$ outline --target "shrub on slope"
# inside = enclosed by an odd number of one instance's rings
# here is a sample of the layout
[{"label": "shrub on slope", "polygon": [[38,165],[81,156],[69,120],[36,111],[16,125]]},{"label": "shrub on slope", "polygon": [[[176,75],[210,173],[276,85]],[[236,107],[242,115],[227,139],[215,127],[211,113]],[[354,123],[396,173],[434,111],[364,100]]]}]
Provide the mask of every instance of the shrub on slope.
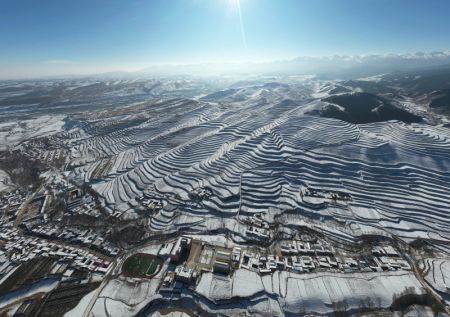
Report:
[{"label": "shrub on slope", "polygon": [[434,95],[438,96],[432,100],[430,104],[431,109],[432,108],[438,108],[441,110],[450,110],[450,89],[445,89],[441,91],[439,91]]},{"label": "shrub on slope", "polygon": [[395,120],[403,121],[405,123],[420,122],[422,118],[394,106],[384,99],[369,93],[355,93],[329,97],[323,100],[331,104],[321,110],[320,116],[339,119],[348,122],[357,124]]}]

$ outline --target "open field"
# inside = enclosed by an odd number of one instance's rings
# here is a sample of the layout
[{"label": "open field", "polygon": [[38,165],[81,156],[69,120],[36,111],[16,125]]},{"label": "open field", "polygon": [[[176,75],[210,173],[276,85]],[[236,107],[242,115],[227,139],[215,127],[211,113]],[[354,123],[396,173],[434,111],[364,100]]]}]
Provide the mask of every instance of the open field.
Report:
[{"label": "open field", "polygon": [[139,253],[131,256],[127,259],[123,265],[122,269],[122,273],[126,275],[144,277],[151,277],[158,273],[163,263],[162,259],[149,254]]}]

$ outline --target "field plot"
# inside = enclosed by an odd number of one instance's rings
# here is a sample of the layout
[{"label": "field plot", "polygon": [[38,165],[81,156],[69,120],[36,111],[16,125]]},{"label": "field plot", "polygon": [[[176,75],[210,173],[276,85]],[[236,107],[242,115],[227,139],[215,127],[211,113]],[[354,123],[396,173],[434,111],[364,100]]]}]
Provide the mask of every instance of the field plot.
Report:
[{"label": "field plot", "polygon": [[131,276],[151,278],[159,272],[161,268],[163,263],[162,259],[153,255],[141,253],[139,253],[131,256],[126,260],[122,267],[122,272],[124,275]]}]

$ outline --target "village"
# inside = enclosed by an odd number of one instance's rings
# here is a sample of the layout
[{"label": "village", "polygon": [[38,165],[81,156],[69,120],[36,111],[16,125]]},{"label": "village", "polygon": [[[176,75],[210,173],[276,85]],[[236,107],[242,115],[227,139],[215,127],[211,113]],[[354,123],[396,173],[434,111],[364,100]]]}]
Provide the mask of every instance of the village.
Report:
[{"label": "village", "polygon": [[[212,241],[209,236],[199,237],[182,236],[175,240],[161,244],[151,256],[158,257],[163,262],[167,264],[167,270],[163,273],[162,282],[159,289],[160,294],[174,294],[182,292],[183,288],[196,287],[203,273],[212,273],[219,276],[232,276],[236,270],[245,270],[254,272],[262,276],[279,271],[285,271],[300,274],[306,274],[316,272],[351,273],[377,272],[381,274],[386,271],[410,271],[411,267],[402,254],[387,242],[372,246],[368,254],[364,255],[338,250],[325,240],[306,234],[299,234],[294,239],[280,241],[267,248],[249,245],[236,245],[226,240],[219,243]],[[163,265],[149,274],[145,266],[149,265],[144,261],[140,261],[144,267],[140,269],[143,274],[132,276],[136,278],[151,278],[156,275]],[[123,266],[122,272],[126,271]]]},{"label": "village", "polygon": [[[37,190],[16,190],[2,194],[0,198],[2,216],[0,222],[0,285],[7,293],[21,288],[27,283],[37,284],[55,280],[55,288],[44,297],[32,303],[24,302],[18,311],[44,308],[56,312],[55,306],[46,304],[47,298],[55,297],[56,304],[62,300],[58,294],[71,294],[71,289],[76,289],[78,295],[72,299],[73,304],[97,285],[119,280],[131,284],[151,283],[156,286],[152,294],[166,299],[181,298],[188,292],[201,294],[210,300],[214,300],[215,288],[209,290],[208,283],[227,283],[243,277],[249,280],[244,288],[251,290],[257,288],[261,280],[284,274],[295,276],[316,276],[320,274],[351,277],[357,274],[370,280],[372,276],[387,277],[413,273],[413,268],[401,245],[388,238],[371,239],[368,243],[344,244],[306,226],[300,226],[283,235],[272,221],[268,212],[238,214],[237,220],[243,228],[243,235],[237,238],[229,235],[196,234],[192,232],[172,235],[162,233],[158,242],[151,238],[131,244],[122,244],[113,239],[114,225],[120,226],[120,213],[101,205],[93,192],[87,187],[78,186],[67,181],[62,174],[47,172]],[[302,187],[299,194],[303,202],[313,207],[330,204],[345,204],[352,199],[350,195]],[[127,203],[150,219],[164,208],[166,202],[149,192]],[[201,188],[192,194],[193,204],[211,196],[210,190]],[[112,220],[112,225],[105,225],[104,219]]]},{"label": "village", "polygon": [[88,250],[67,245],[60,242],[55,242],[35,237],[22,236],[18,230],[14,228],[6,228],[3,225],[0,235],[0,239],[2,242],[2,252],[9,255],[10,260],[17,263],[26,262],[35,258],[44,257],[56,257],[62,261],[71,264],[66,268],[70,271],[70,267],[81,269],[93,272],[106,273],[111,263],[111,257],[101,255],[97,252],[93,252]]},{"label": "village", "polygon": [[[285,271],[303,274],[314,272],[338,272],[343,273],[366,272],[379,272],[401,270],[411,270],[411,266],[393,246],[387,243],[373,246],[369,254],[354,253],[343,250],[322,238],[310,233],[298,232],[292,240],[275,240],[267,247],[263,247],[257,242],[274,240],[271,227],[260,213],[246,218],[248,244],[237,244],[230,241],[215,243],[207,239],[185,235],[175,240],[161,244],[155,256],[168,265],[160,287],[160,292],[180,292],[183,287],[188,287],[196,284],[203,273],[208,272],[224,276],[232,275],[235,270],[242,269],[255,272],[261,275],[271,274],[276,271]],[[52,179],[42,194],[32,196],[28,193],[17,191],[3,195],[2,200],[3,219],[1,223],[2,229],[0,236],[2,255],[8,255],[10,263],[19,263],[42,257],[56,257],[65,264],[56,271],[68,275],[74,268],[101,274],[107,273],[113,260],[122,254],[121,249],[106,239],[107,233],[77,226],[67,226],[48,222],[48,215],[55,211],[51,208],[55,190],[64,193],[68,196],[66,204],[69,213],[97,218],[99,213],[94,200],[88,193],[84,194],[78,189],[59,179]],[[150,210],[159,209],[162,205],[161,201],[143,197],[142,202]],[[6,265],[4,260],[1,274],[5,275],[13,265]],[[28,199],[27,212],[20,211],[20,205]],[[150,278],[149,274],[136,274],[135,278]],[[148,269],[144,268],[140,271],[148,273]],[[17,221],[18,214],[22,218]]]},{"label": "village", "polygon": [[48,188],[43,194],[33,194],[29,191],[17,190],[0,194],[0,209],[1,213],[0,226],[0,284],[13,284],[14,272],[23,270],[23,265],[33,261],[41,262],[45,259],[49,259],[54,265],[46,271],[48,275],[70,278],[74,272],[81,271],[91,274],[96,274],[98,278],[104,275],[111,267],[112,262],[121,250],[104,238],[104,233],[87,228],[72,226],[65,226],[50,222],[48,215],[55,206],[50,206],[54,197]]}]

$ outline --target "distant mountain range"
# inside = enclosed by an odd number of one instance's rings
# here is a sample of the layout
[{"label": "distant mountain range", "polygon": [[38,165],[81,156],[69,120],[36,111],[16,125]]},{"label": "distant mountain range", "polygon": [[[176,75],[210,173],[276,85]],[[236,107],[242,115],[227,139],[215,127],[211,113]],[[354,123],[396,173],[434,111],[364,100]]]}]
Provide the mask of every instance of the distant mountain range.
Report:
[{"label": "distant mountain range", "polygon": [[344,55],[340,55],[317,57],[299,57],[289,60],[282,60],[267,62],[218,63],[191,64],[175,65],[164,65],[152,66],[144,69],[137,73],[152,75],[211,75],[244,74],[252,73],[256,74],[279,75],[300,75],[313,74],[325,79],[346,79],[377,75],[377,74],[411,70],[421,68],[450,67],[450,51],[442,51],[440,52],[422,53],[422,52],[399,54],[381,54],[359,55],[348,56]]},{"label": "distant mountain range", "polygon": [[428,53],[418,52],[414,53],[394,54],[341,55],[325,56],[318,57],[302,56],[290,59],[260,62],[234,62],[212,63],[178,64],[153,65],[137,71],[130,72],[120,70],[96,74],[47,76],[40,78],[50,80],[61,79],[86,79],[86,78],[103,80],[116,79],[159,78],[180,77],[184,78],[199,77],[214,77],[221,76],[221,79],[230,79],[234,76],[243,78],[250,76],[296,76],[311,75],[319,79],[330,80],[341,80],[362,79],[382,74],[396,74],[400,72],[432,71],[443,69],[450,69],[450,51],[440,51]]}]

